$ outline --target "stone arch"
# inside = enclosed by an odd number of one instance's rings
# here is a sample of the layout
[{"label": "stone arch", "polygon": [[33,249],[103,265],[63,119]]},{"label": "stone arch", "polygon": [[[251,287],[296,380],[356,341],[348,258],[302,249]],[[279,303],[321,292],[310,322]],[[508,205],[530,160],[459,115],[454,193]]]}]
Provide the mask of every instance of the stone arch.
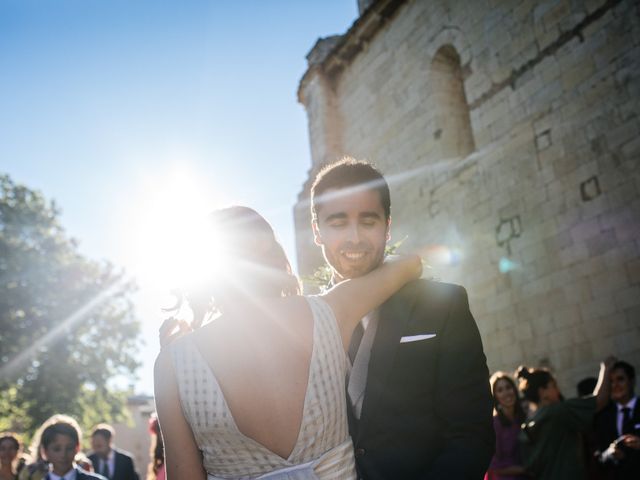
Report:
[{"label": "stone arch", "polygon": [[469,108],[465,93],[463,69],[460,56],[456,48],[450,44],[444,44],[436,51],[432,58],[430,69],[430,82],[435,124],[433,134],[441,159],[465,157],[475,150],[475,145],[470,118]]},{"label": "stone arch", "polygon": [[453,26],[445,26],[440,29],[437,34],[429,39],[429,46],[426,53],[428,58],[433,59],[437,53],[443,46],[448,45],[452,46],[458,53],[460,59],[460,63],[463,70],[471,70],[471,50],[470,45],[461,29]]}]

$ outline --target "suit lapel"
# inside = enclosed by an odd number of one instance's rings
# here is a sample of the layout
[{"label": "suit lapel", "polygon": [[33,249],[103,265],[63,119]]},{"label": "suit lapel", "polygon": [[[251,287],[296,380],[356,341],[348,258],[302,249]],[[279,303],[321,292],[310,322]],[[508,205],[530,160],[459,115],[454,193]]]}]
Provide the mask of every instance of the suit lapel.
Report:
[{"label": "suit lapel", "polygon": [[413,304],[410,300],[414,296],[402,295],[398,293],[380,307],[378,327],[372,348],[367,377],[367,381],[361,415],[357,431],[358,438],[362,437],[367,427],[369,421],[373,416],[376,410],[380,396],[383,391],[395,357],[401,336],[408,322]]}]

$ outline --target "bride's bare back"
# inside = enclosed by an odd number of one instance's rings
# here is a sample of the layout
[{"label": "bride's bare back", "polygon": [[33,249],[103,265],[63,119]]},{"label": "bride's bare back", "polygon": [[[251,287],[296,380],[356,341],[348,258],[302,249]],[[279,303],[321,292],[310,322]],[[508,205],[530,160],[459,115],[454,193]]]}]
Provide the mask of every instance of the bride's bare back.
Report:
[{"label": "bride's bare back", "polygon": [[195,340],[197,347],[216,378],[235,422],[241,433],[283,458],[288,458],[295,446],[301,425],[313,345],[313,318],[307,302],[300,296],[263,300],[257,305],[246,305],[229,315],[225,315],[201,329]]}]

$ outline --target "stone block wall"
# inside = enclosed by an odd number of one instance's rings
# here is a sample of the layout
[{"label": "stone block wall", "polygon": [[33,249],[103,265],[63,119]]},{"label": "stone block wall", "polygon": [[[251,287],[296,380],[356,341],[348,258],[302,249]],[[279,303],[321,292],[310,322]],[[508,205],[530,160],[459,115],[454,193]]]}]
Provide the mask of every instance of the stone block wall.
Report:
[{"label": "stone block wall", "polygon": [[578,380],[597,373],[597,361],[612,353],[640,367],[640,8],[634,0],[550,0],[405,1],[377,0],[328,53],[311,66],[300,83],[299,98],[307,109],[313,164],[295,209],[300,272],[308,273],[322,261],[310,235],[307,197],[311,179],[321,165],[345,155],[372,160],[388,176],[392,192],[392,231],[394,240],[406,237],[405,246],[422,248],[432,264],[434,277],[466,286],[492,370],[513,370],[518,364],[547,365],[557,372],[562,387],[570,397]]}]

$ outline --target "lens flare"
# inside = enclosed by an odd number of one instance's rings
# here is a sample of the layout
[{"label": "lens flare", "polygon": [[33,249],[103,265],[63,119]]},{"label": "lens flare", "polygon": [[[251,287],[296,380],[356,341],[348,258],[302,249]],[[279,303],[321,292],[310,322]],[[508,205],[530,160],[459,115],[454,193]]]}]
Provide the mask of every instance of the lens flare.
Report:
[{"label": "lens flare", "polygon": [[427,263],[436,266],[457,266],[461,261],[463,256],[460,248],[439,244],[433,244],[422,247],[419,250],[420,255],[425,259]]},{"label": "lens flare", "polygon": [[500,272],[503,273],[507,273],[516,269],[520,267],[519,266],[518,264],[505,257],[501,257],[499,261],[498,267]]}]

